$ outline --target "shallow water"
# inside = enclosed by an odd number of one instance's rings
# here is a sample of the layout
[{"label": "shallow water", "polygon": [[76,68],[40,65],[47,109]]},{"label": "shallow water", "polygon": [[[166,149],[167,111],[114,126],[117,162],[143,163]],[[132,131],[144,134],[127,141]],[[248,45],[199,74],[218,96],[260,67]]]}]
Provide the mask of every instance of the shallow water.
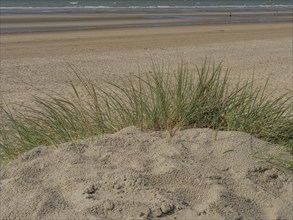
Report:
[{"label": "shallow water", "polygon": [[1,14],[19,14],[68,13],[96,13],[109,12],[122,13],[133,12],[131,13],[140,12],[181,12],[204,11],[225,11],[230,10],[234,11],[275,10],[284,10],[293,8],[292,1],[290,0],[245,0],[247,1],[239,0],[183,0],[135,0],[121,0],[119,1],[111,0],[39,0],[1,0],[1,6],[0,8]]}]

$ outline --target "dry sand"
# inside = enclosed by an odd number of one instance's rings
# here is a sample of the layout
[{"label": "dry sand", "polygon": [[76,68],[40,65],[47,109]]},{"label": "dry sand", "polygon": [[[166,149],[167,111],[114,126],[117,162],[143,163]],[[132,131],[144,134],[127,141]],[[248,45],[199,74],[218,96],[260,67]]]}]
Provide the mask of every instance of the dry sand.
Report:
[{"label": "dry sand", "polygon": [[56,149],[52,147],[39,147],[29,152],[7,165],[1,167],[0,174],[1,198],[1,219],[113,219],[215,219],[278,219],[289,220],[293,218],[292,185],[292,176],[273,169],[259,162],[250,155],[253,151],[266,147],[267,143],[240,132],[218,132],[207,129],[192,129],[180,131],[173,137],[166,137],[166,133],[162,132],[146,133],[134,127],[128,127],[114,134],[88,140],[65,144]]},{"label": "dry sand", "polygon": [[[264,148],[268,144],[247,134],[236,132],[217,132],[206,129],[193,129],[180,131],[172,138],[165,137],[165,132],[147,133],[132,127],[123,130],[113,135],[65,144],[56,149],[52,147],[39,147],[27,153],[11,163],[0,166],[1,219],[146,219],[150,218],[181,219],[292,219],[292,176],[273,169],[259,162],[250,155],[253,151]],[[251,78],[253,74],[257,85],[263,85],[270,75],[269,92],[274,91],[273,97],[293,88],[292,63],[292,23],[287,23],[271,24],[211,25],[205,26],[99,30],[51,33],[15,34],[1,35],[1,93],[6,103],[28,104],[31,95],[39,92],[30,87],[32,85],[43,90],[51,90],[55,92],[68,93],[68,82],[75,79],[70,65],[74,65],[93,81],[102,86],[105,80],[119,82],[119,78],[139,72],[148,73],[152,59],[173,68],[182,58],[191,65],[201,63],[206,55],[216,61],[224,61],[225,66],[231,68],[232,83],[239,79]]]},{"label": "dry sand", "polygon": [[68,92],[69,86],[68,82],[75,79],[73,71],[68,65],[75,65],[90,79],[98,84],[103,84],[103,80],[118,82],[120,77],[141,72],[148,72],[151,68],[152,59],[167,66],[173,67],[183,58],[193,68],[195,64],[200,64],[206,56],[218,62],[223,61],[225,66],[231,69],[232,82],[237,80],[250,78],[254,75],[257,85],[263,85],[268,77],[270,77],[268,89],[278,95],[293,88],[292,61],[292,23],[281,23],[279,24],[251,24],[229,25],[214,25],[183,27],[139,28],[66,32],[53,33],[13,34],[1,35],[1,93],[7,103],[27,103],[31,94],[38,93],[30,86],[32,85],[43,90],[51,90],[65,94]]}]

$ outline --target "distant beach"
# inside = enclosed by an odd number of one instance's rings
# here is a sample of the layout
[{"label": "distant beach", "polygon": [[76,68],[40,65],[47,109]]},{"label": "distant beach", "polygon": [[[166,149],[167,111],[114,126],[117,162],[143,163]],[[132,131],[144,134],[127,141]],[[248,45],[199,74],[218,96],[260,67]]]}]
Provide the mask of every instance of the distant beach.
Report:
[{"label": "distant beach", "polygon": [[12,33],[65,31],[120,28],[155,27],[188,26],[213,24],[265,23],[278,22],[292,22],[292,12],[293,6],[292,1],[288,0],[271,1],[253,0],[248,1],[243,0],[239,1],[219,0],[187,0],[183,1],[175,0],[155,0],[148,1],[144,0],[138,1],[125,0],[121,1],[89,0],[81,0],[77,1],[65,0],[54,1],[44,0],[40,1],[34,0],[19,1],[21,0],[2,0],[0,5],[1,19],[0,34]]},{"label": "distant beach", "polygon": [[280,11],[242,12],[230,12],[202,12],[184,13],[180,12],[174,13],[151,13],[117,14],[113,13],[93,14],[65,14],[25,15],[1,15],[1,22],[0,33],[4,34],[11,33],[38,32],[71,31],[76,30],[93,30],[117,28],[129,28],[152,27],[190,26],[201,25],[230,24],[261,23],[292,22],[292,13],[288,11]]},{"label": "distant beach", "polygon": [[[68,65],[72,64],[76,65],[90,78],[101,83],[99,79],[108,80],[116,80],[118,76],[137,72],[139,67],[149,72],[150,63],[153,58],[161,62],[174,65],[182,58],[188,62],[199,63],[206,56],[216,61],[224,61],[225,65],[232,69],[234,78],[248,78],[255,74],[256,83],[262,85],[268,77],[270,77],[269,90],[277,94],[293,87],[292,70],[292,12],[288,9],[292,6],[286,5],[285,10],[275,11],[268,7],[261,11],[247,11],[229,12],[228,8],[222,7],[222,12],[202,12],[198,11],[188,12],[188,8],[184,5],[184,12],[177,9],[176,13],[154,12],[119,13],[115,12],[101,13],[58,13],[1,15],[1,84],[1,92],[5,101],[11,103],[23,103],[28,101],[30,96],[28,93],[34,93],[25,82],[27,82],[43,89],[52,89],[57,92],[63,92],[69,89],[68,79],[73,77]],[[1,4],[2,10],[4,5],[13,3],[5,1]],[[46,4],[50,1],[42,1],[42,4]]]},{"label": "distant beach", "polygon": [[[150,71],[151,59],[173,66],[183,59],[187,62],[200,64],[206,56],[218,62],[223,61],[225,66],[231,69],[232,76],[236,79],[246,79],[254,76],[257,85],[263,85],[269,76],[268,91],[276,95],[287,91],[293,87],[292,70],[292,23],[288,22],[279,23],[262,23],[230,24],[183,26],[160,27],[120,28],[109,28],[93,30],[23,33],[1,34],[1,69],[2,73],[1,90],[4,100],[9,103],[27,103],[30,99],[30,95],[36,92],[28,84],[34,85],[45,90],[47,89],[64,93],[70,88],[69,80],[74,79],[74,75],[68,66],[70,64],[75,65],[89,78],[100,84],[105,80],[115,80],[121,76],[137,73],[139,71]],[[46,18],[44,23],[40,20],[36,24],[46,26]],[[114,22],[121,22],[122,19]]]}]

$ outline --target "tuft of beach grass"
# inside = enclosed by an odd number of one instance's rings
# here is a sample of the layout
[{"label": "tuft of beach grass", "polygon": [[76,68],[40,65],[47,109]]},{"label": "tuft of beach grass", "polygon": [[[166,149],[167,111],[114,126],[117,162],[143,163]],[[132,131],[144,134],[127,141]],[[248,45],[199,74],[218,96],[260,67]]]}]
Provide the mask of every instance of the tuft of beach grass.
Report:
[{"label": "tuft of beach grass", "polygon": [[277,98],[272,98],[266,95],[265,88],[254,87],[253,80],[240,83],[234,87],[229,86],[229,70],[223,70],[222,65],[216,65],[205,61],[201,67],[196,68],[196,71],[191,71],[181,62],[175,72],[165,71],[162,66],[154,64],[152,73],[148,75],[140,75],[129,78],[125,81],[126,86],[110,83],[105,87],[99,88],[79,74],[77,75],[87,98],[81,98],[80,92],[75,85],[71,83],[73,96],[69,98],[60,96],[34,97],[34,106],[23,106],[21,111],[9,106],[2,107],[3,122],[0,128],[0,155],[2,161],[9,160],[35,147],[42,145],[56,145],[60,143],[71,141],[105,133],[111,133],[132,125],[137,126],[144,130],[167,130],[172,136],[178,129],[193,128],[209,128],[218,130],[241,131],[249,133],[256,137],[272,143],[284,146],[282,152],[286,152],[292,156],[284,158],[274,154],[269,161],[279,162],[288,169],[293,169],[293,162],[292,158],[293,150],[293,93],[289,92]]}]

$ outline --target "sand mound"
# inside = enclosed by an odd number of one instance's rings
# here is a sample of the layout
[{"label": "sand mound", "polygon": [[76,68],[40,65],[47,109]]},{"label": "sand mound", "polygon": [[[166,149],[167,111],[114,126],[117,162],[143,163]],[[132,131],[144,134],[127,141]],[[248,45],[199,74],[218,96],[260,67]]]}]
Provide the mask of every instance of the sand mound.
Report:
[{"label": "sand mound", "polygon": [[252,150],[263,147],[267,143],[240,132],[217,132],[207,129],[194,129],[179,131],[173,138],[166,138],[164,132],[145,133],[134,127],[128,127],[113,135],[107,135],[100,139],[85,140],[78,143],[64,144],[57,149],[50,147],[40,147],[32,150],[13,162],[2,166],[0,171],[1,187],[1,219],[150,219],[155,218],[172,219],[292,219],[292,176],[268,167],[249,156]]}]

